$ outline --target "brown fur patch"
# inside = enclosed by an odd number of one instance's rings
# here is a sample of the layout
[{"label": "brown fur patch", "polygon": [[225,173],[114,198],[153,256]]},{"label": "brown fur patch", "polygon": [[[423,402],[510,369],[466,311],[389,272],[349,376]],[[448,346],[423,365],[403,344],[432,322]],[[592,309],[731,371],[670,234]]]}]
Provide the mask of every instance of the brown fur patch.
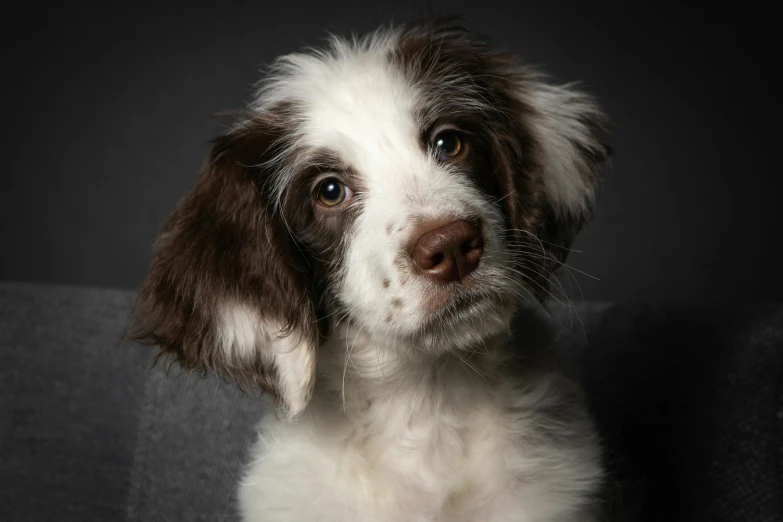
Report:
[{"label": "brown fur patch", "polygon": [[306,341],[314,349],[318,342],[318,332],[314,326],[316,314],[311,282],[307,276],[307,262],[288,235],[279,215],[272,213],[267,189],[270,172],[256,166],[274,152],[272,143],[282,135],[285,109],[272,113],[254,116],[230,132],[217,138],[195,185],[167,218],[158,237],[150,270],[139,290],[130,337],[136,341],[158,345],[158,357],[179,363],[184,370],[196,370],[206,374],[213,371],[236,382],[244,388],[255,388],[281,400],[276,369],[265,362],[260,352],[239,361],[227,361],[218,347],[218,306],[223,303],[239,303],[256,311],[260,316],[284,325],[285,331]]}]

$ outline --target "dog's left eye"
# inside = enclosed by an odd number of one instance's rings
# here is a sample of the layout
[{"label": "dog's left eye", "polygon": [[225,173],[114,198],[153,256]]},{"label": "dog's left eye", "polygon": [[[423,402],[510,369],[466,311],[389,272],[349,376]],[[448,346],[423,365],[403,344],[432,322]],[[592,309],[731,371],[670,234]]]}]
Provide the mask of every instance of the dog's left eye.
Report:
[{"label": "dog's left eye", "polygon": [[318,200],[323,206],[330,207],[335,207],[343,203],[352,197],[353,193],[351,189],[335,178],[326,178],[319,185],[317,195]]},{"label": "dog's left eye", "polygon": [[456,133],[449,131],[438,134],[433,141],[434,147],[438,156],[442,159],[453,159],[459,156],[464,150],[464,146],[461,138]]}]

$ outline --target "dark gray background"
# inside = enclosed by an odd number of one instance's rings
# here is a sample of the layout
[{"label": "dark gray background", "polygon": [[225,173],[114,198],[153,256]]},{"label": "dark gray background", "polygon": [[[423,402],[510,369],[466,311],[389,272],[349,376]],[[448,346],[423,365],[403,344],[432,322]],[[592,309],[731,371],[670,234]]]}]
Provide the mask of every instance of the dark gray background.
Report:
[{"label": "dark gray background", "polygon": [[320,41],[326,30],[368,30],[380,23],[417,18],[430,13],[464,15],[466,24],[550,71],[559,81],[579,80],[600,99],[616,125],[614,165],[600,193],[598,210],[591,228],[578,240],[570,264],[599,278],[600,282],[577,274],[585,298],[627,301],[783,300],[780,244],[779,86],[771,81],[779,66],[770,11],[744,3],[725,8],[644,7],[600,2],[520,2],[506,4],[484,1],[346,3],[332,1],[319,3],[285,2],[228,3],[75,8],[34,5],[13,8],[3,14],[2,147],[3,188],[0,200],[0,279],[134,288],[143,279],[150,257],[150,246],[163,217],[193,182],[210,139],[223,123],[213,114],[243,105],[261,66],[278,55]]}]

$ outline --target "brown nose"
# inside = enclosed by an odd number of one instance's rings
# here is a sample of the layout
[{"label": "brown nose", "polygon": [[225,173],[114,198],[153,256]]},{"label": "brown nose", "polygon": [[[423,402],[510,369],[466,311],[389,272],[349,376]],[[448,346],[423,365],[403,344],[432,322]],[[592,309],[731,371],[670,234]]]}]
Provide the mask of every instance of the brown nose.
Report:
[{"label": "brown nose", "polygon": [[466,220],[458,220],[426,231],[412,243],[409,252],[414,264],[422,273],[438,283],[445,283],[462,280],[475,270],[483,253],[483,242],[479,228]]}]

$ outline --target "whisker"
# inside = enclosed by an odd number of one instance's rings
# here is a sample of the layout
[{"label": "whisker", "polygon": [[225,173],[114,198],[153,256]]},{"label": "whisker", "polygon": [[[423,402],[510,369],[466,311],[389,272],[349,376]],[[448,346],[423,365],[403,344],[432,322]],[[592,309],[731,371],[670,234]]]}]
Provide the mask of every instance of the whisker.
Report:
[{"label": "whisker", "polygon": [[[527,247],[534,249],[532,250],[524,250],[527,252],[539,254],[542,257],[552,261],[562,266],[600,282],[600,278],[576,268],[558,259],[550,253],[543,249],[543,245],[541,250],[536,250],[534,245],[530,243],[512,242],[508,242],[511,251],[520,250]],[[574,251],[578,253],[582,251]]]},{"label": "whisker", "polygon": [[565,308],[569,308],[563,302],[558,299],[545,287],[526,274],[518,270],[508,267],[505,268],[508,270],[510,270],[516,273],[530,282],[534,284],[546,293],[553,299],[559,303],[559,304]]},{"label": "whisker", "polygon": [[571,252],[579,253],[583,253],[583,251],[564,247],[558,244],[546,241],[539,238],[531,232],[527,230],[521,229],[508,228],[504,230],[507,232],[517,231],[515,232],[521,232],[525,233],[534,238],[540,243],[548,244],[562,249]]},{"label": "whisker", "polygon": [[[313,321],[315,323],[319,322],[338,313],[339,313],[343,310],[340,309],[335,310],[335,311],[325,315]],[[346,313],[350,313],[355,307],[354,307]],[[339,325],[339,320],[338,323]]]},{"label": "whisker", "polygon": [[542,269],[545,275],[549,276],[548,279],[555,284],[558,289],[565,299],[569,299],[568,294],[560,281],[556,278],[554,273],[546,266],[536,262],[529,259],[524,259],[520,262],[534,265]]},{"label": "whisker", "polygon": [[471,369],[479,375],[482,379],[486,379],[487,378],[486,374],[485,374],[479,370],[476,366],[472,364],[466,359],[462,356],[456,351],[451,352],[460,360]]}]

